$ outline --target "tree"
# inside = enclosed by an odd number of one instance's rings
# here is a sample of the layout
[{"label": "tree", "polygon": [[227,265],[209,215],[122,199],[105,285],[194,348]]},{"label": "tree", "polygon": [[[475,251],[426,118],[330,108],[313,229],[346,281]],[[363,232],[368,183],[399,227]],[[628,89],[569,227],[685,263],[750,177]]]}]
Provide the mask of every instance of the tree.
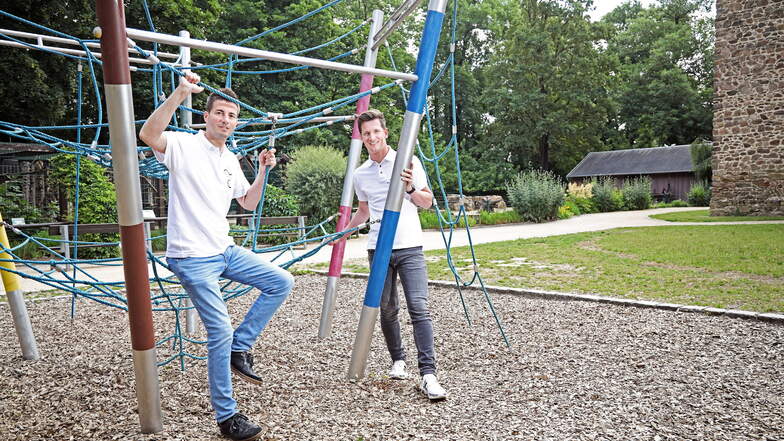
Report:
[{"label": "tree", "polygon": [[587,152],[606,149],[603,140],[605,127],[614,110],[608,94],[610,78],[608,73],[613,67],[612,61],[598,46],[603,28],[591,23],[586,13],[591,1],[578,1],[526,0],[519,2],[501,0],[500,10],[505,12],[499,19],[499,41],[493,60],[491,75],[496,81],[486,95],[488,109],[495,120],[488,129],[492,146],[508,153],[507,159],[520,171],[533,166],[565,175]]},{"label": "tree", "polygon": [[695,175],[695,178],[699,181],[704,181],[709,188],[712,181],[712,144],[708,143],[701,139],[697,139],[690,145],[690,152]]},{"label": "tree", "polygon": [[603,18],[603,22],[610,25],[613,31],[607,42],[607,52],[618,58],[621,67],[613,74],[617,81],[613,97],[619,102],[618,127],[630,147],[650,147],[668,144],[686,144],[698,137],[708,139],[712,136],[713,20],[703,13],[710,4],[705,0],[662,0],[660,4],[644,10],[637,1],[625,3]]}]

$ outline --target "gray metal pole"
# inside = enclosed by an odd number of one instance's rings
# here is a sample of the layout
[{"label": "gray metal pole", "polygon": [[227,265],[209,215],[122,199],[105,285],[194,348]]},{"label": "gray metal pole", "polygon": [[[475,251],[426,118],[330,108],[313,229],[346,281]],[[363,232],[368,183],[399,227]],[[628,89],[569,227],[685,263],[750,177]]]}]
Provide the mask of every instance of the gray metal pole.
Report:
[{"label": "gray metal pole", "polygon": [[[30,319],[24,301],[21,288],[20,278],[16,273],[2,270],[4,268],[15,272],[15,263],[8,261],[0,262],[0,274],[10,308],[14,325],[22,351],[23,358],[27,360],[37,360],[40,358]],[[5,248],[10,248],[4,224],[0,213],[0,243]],[[0,259],[7,260],[11,260],[12,256],[9,253],[3,252],[0,255]]]},{"label": "gray metal pole", "polygon": [[123,0],[97,0],[97,15],[101,29],[100,34],[102,52],[106,55],[103,68],[104,78],[104,91],[107,105],[117,199],[118,218],[120,229],[127,302],[140,425],[143,433],[162,432],[162,416],[154,330],[153,326],[147,258],[144,235],[138,156],[136,150],[137,144],[133,112],[133,101],[127,49],[128,43],[125,33],[125,21]]},{"label": "gray metal pole", "polygon": [[[10,36],[37,40],[35,46],[46,47],[53,49],[60,50],[61,48],[50,46],[45,46],[40,42],[49,41],[64,44],[78,46],[82,47],[79,42],[73,39],[58,37],[47,35],[31,33],[6,29],[0,29],[0,33]],[[180,56],[177,54],[160,51],[156,54],[158,58],[167,58],[176,60]],[[100,44],[98,43],[87,42],[83,44],[90,48],[100,48]],[[139,53],[135,49],[129,47],[127,52],[135,54]],[[147,64],[151,64],[152,62],[142,59],[136,59]],[[19,47],[29,48],[29,46],[17,43]],[[95,54],[96,56],[100,58],[100,54]],[[85,54],[82,50],[80,54]]]},{"label": "gray metal pole", "polygon": [[[330,337],[336,299],[337,287],[342,270],[342,265],[346,241],[341,241],[333,245],[327,282],[322,309],[318,335],[321,340]],[[353,183],[354,171],[358,165],[362,148],[361,135],[358,126],[358,121],[355,121],[350,146],[339,211],[340,217],[337,222],[336,230],[340,231],[346,227],[350,221],[354,192]],[[372,47],[375,36],[383,23],[383,12],[375,9],[372,14],[372,22],[368,37],[364,66],[368,68],[375,68],[378,50]],[[360,86],[360,93],[371,89],[374,79],[372,75],[364,74],[361,79]],[[357,101],[356,114],[361,114],[369,108],[370,94]]]},{"label": "gray metal pole", "polygon": [[[197,313],[193,306],[191,299],[187,296],[184,300],[183,305],[186,309],[185,313],[186,321],[186,335],[196,335],[198,323]],[[180,121],[183,126],[190,128],[193,124],[193,115],[191,111],[184,108],[180,110]],[[191,48],[187,46],[180,46],[181,63],[186,66],[190,65],[191,59]],[[188,108],[192,108],[192,95],[188,94],[182,105]],[[178,33],[181,38],[190,39],[190,32],[182,30]],[[188,72],[190,69],[184,69],[184,72]]]},{"label": "gray metal pole", "polygon": [[280,53],[246,47],[186,38],[136,29],[128,28],[127,33],[129,37],[140,40],[207,50],[256,58],[263,58],[267,60],[347,72],[353,73],[368,74],[389,78],[411,81],[417,81],[417,75],[380,69],[362,67],[354,65]]}]

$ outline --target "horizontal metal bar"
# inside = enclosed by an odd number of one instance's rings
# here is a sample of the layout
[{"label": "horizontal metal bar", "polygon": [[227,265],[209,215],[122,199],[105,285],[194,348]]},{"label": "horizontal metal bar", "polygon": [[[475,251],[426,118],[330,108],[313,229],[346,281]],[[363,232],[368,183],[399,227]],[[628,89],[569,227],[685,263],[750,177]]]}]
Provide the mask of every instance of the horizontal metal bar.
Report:
[{"label": "horizontal metal bar", "polygon": [[[73,55],[87,56],[87,53],[81,50],[72,49],[53,46],[38,45],[36,44],[27,45],[11,41],[0,40],[0,46],[5,46],[28,49],[40,49],[42,50],[46,49],[64,53],[66,54]],[[154,64],[154,62],[147,59],[141,58],[129,57],[129,62],[150,65]],[[102,58],[102,53],[92,52],[90,53],[97,58]],[[174,66],[183,66],[180,64],[171,64]],[[135,69],[132,65],[130,69],[134,70]]]},{"label": "horizontal metal bar", "polygon": [[417,81],[417,75],[397,72],[323,60],[312,58],[292,55],[239,46],[181,37],[130,28],[126,29],[129,38],[178,46],[185,46],[193,48],[257,58],[263,58],[267,60],[347,72],[373,75],[395,79],[401,79],[409,81]]},{"label": "horizontal metal bar", "polygon": [[[75,40],[64,38],[45,35],[5,29],[0,29],[0,33],[15,37],[26,38],[45,41],[48,41],[65,44],[76,45],[80,46],[79,42]],[[160,58],[168,58],[175,59],[180,58],[178,54],[166,52],[158,52],[157,55]],[[91,48],[100,48],[100,43],[87,42],[85,45]],[[127,50],[131,53],[137,53],[136,49],[130,48]],[[152,52],[152,50],[147,50],[148,52]]]}]

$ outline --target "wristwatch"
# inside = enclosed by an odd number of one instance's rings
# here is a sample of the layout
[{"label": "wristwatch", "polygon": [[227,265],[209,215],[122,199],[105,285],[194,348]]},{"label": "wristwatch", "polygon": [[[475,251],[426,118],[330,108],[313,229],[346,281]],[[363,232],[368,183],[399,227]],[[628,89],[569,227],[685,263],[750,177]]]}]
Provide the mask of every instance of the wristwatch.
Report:
[{"label": "wristwatch", "polygon": [[406,193],[410,195],[411,194],[415,191],[416,191],[415,186],[414,188],[413,185],[411,190],[406,190]]}]

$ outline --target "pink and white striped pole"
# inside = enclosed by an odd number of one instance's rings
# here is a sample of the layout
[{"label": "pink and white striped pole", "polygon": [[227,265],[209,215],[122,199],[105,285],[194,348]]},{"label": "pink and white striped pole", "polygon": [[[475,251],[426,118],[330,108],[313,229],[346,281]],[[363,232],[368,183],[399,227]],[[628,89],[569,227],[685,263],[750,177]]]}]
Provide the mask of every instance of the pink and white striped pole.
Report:
[{"label": "pink and white striped pole", "polygon": [[[333,246],[331,258],[318,335],[320,339],[326,339],[331,335],[332,318],[335,306],[337,285],[341,275],[346,241],[339,241]],[[362,149],[362,142],[357,119],[355,119],[353,129],[339,212],[339,216],[336,227],[336,231],[342,231],[348,224],[351,217],[354,193],[353,184],[354,171],[358,165]],[[374,38],[383,25],[383,12],[375,9],[372,14],[372,22],[370,28],[364,63],[363,67],[375,68],[378,50],[372,48],[374,44]],[[374,76],[370,74],[361,74],[360,93],[370,90],[373,85]],[[370,93],[357,101],[356,114],[358,115],[368,110],[370,102]]]}]

